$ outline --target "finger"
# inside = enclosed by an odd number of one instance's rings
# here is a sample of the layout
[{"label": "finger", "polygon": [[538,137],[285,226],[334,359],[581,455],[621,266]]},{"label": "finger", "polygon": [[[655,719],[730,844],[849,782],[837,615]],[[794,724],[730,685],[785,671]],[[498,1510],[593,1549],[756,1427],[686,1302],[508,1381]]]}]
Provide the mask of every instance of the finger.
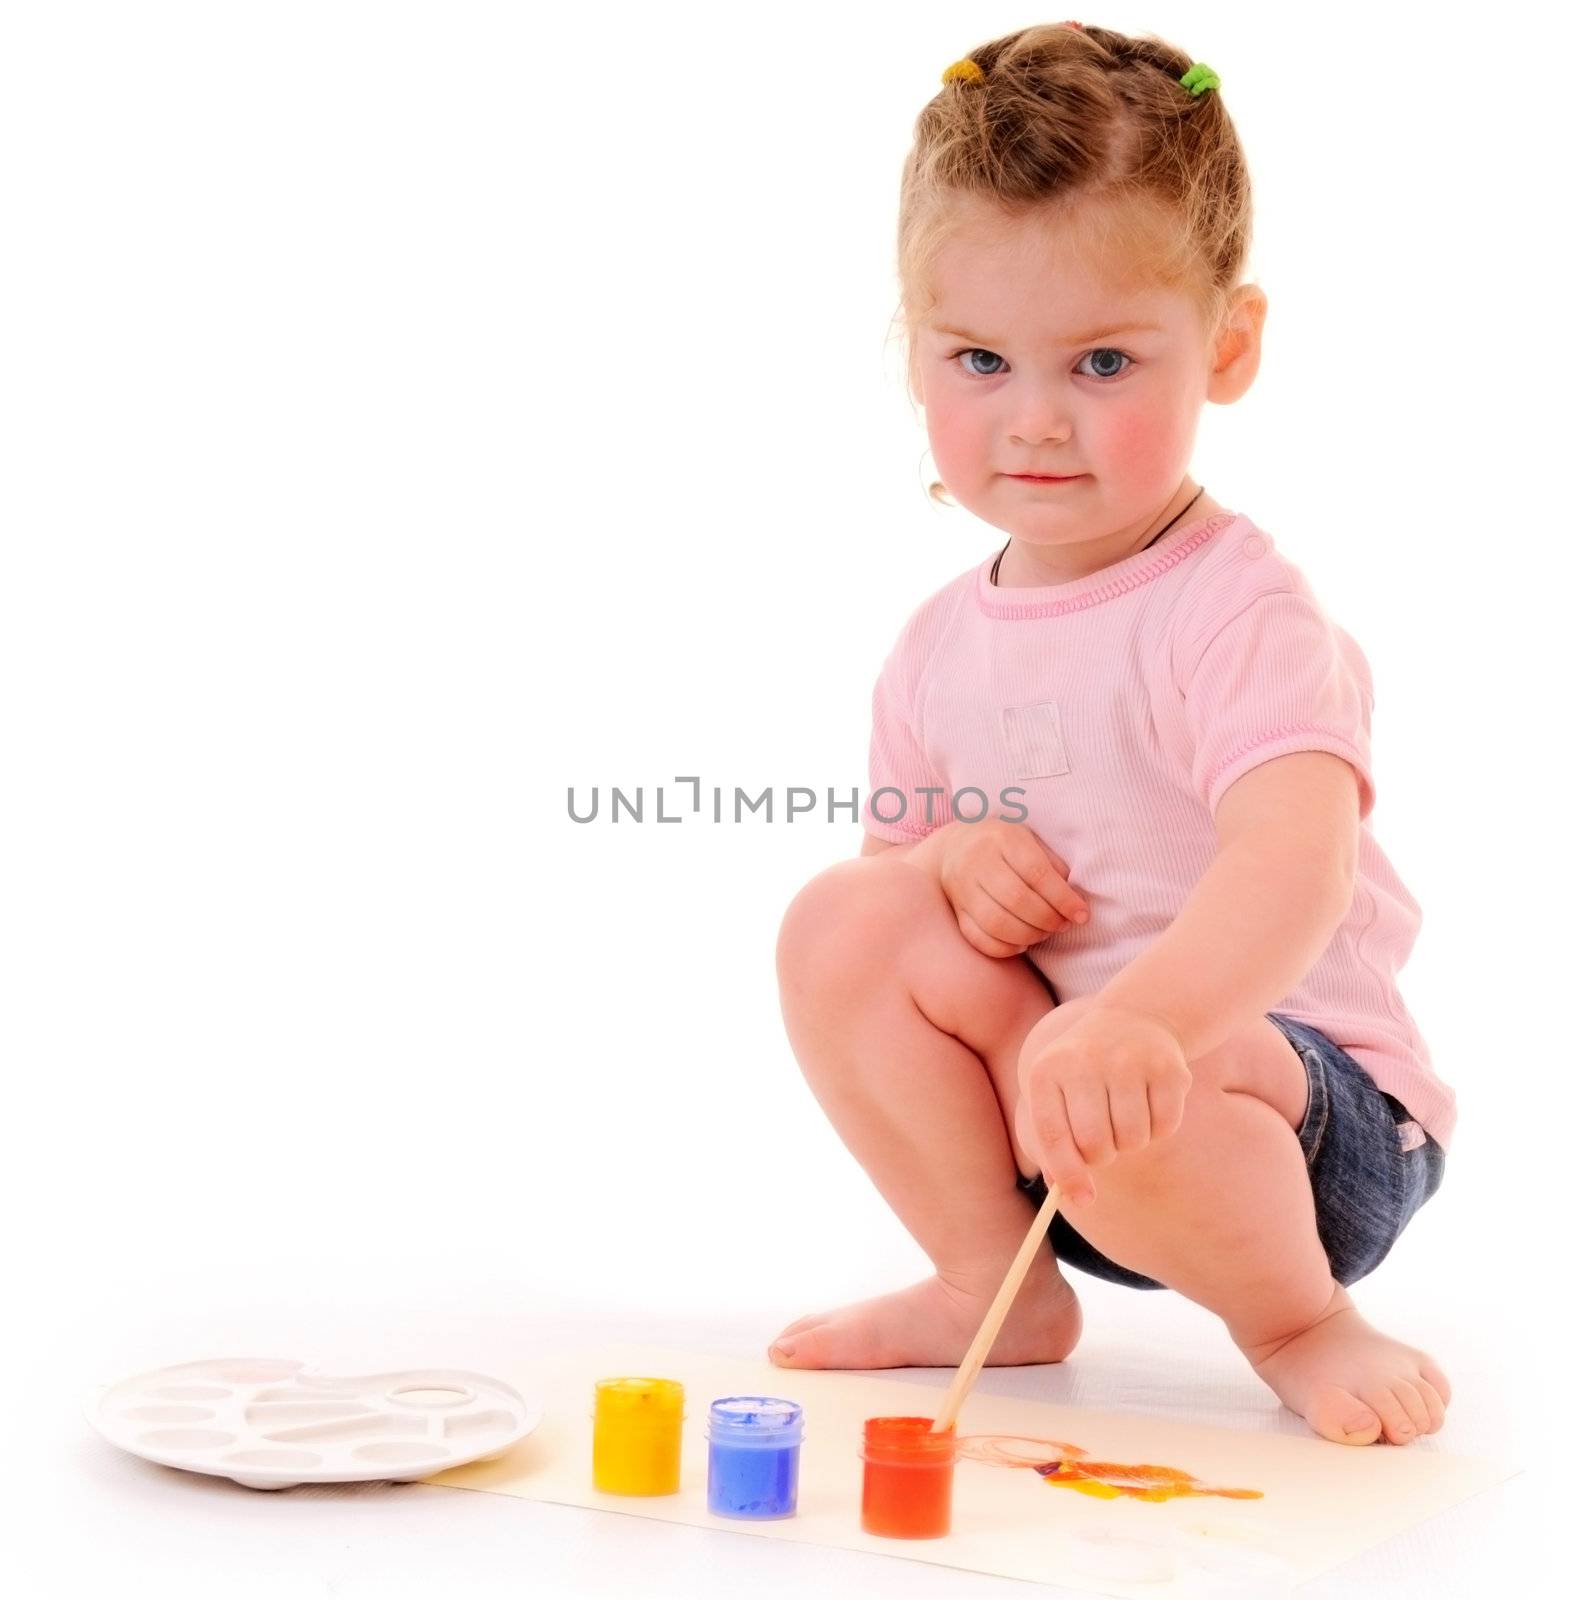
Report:
[{"label": "finger", "polygon": [[1057,1192],[1072,1205],[1081,1206],[1088,1204],[1095,1198],[1095,1190],[1086,1168],[1085,1162],[1069,1133],[1061,1095],[1055,1093],[1047,1096],[1047,1105],[1032,1107],[1032,1116],[1041,1157],[1043,1176],[1048,1188]]},{"label": "finger", "polygon": [[1175,1081],[1159,1078],[1148,1079],[1147,1090],[1150,1113],[1150,1137],[1155,1140],[1172,1135],[1182,1122],[1185,1090]]},{"label": "finger", "polygon": [[1108,1103],[1115,1147],[1120,1154],[1134,1152],[1146,1148],[1151,1141],[1151,1112],[1146,1083],[1110,1084],[1108,1088]]},{"label": "finger", "polygon": [[1001,843],[1004,858],[1035,891],[1058,912],[1072,921],[1084,921],[1090,916],[1087,901],[1069,884],[1067,864],[1049,850],[1035,833],[1028,831],[1008,834]]},{"label": "finger", "polygon": [[1065,925],[1066,918],[1024,880],[1016,868],[1005,859],[1000,859],[989,867],[981,887],[1006,910],[1037,930],[1036,938],[1044,937]]},{"label": "finger", "polygon": [[1036,1131],[1031,1113],[1030,1097],[1022,1090],[1017,1097],[1014,1115],[1014,1133],[1017,1153],[1034,1162],[1040,1168],[1041,1143]]},{"label": "finger", "polygon": [[984,881],[978,880],[962,890],[960,898],[965,908],[988,933],[1022,949],[1046,937],[1049,931],[1029,923],[1009,910],[991,891]]},{"label": "finger", "polygon": [[1107,1166],[1116,1158],[1106,1083],[1101,1078],[1088,1073],[1070,1072],[1058,1084],[1063,1097],[1071,1137],[1089,1167]]},{"label": "finger", "polygon": [[990,935],[983,929],[961,907],[955,907],[956,920],[963,936],[974,948],[984,954],[997,959],[1005,959],[1021,953],[1020,949]]}]

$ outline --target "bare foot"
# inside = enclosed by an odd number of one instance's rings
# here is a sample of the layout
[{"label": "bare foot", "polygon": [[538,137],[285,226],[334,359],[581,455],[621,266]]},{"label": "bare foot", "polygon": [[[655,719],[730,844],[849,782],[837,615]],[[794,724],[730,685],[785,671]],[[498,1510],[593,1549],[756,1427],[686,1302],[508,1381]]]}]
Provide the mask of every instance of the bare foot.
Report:
[{"label": "bare foot", "polygon": [[[907,1366],[959,1366],[1000,1284],[996,1279],[979,1292],[955,1287],[935,1275],[909,1288],[795,1321],[779,1335],[767,1352],[770,1360],[781,1367],[859,1369]],[[1082,1316],[1076,1294],[1052,1262],[1036,1262],[1016,1298],[989,1355],[987,1365],[1022,1365],[1062,1361],[1079,1340]]]},{"label": "bare foot", "polygon": [[1326,1439],[1360,1446],[1380,1440],[1401,1445],[1441,1428],[1452,1386],[1430,1355],[1380,1333],[1361,1316],[1342,1285],[1336,1284],[1330,1303],[1315,1323],[1283,1338],[1241,1348],[1257,1373],[1284,1403]]}]

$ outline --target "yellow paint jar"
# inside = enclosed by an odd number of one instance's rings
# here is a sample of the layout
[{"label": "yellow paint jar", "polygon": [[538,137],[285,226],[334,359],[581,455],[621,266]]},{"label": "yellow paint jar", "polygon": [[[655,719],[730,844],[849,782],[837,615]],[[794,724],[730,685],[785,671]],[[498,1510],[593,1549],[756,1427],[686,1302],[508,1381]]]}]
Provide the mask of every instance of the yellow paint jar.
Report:
[{"label": "yellow paint jar", "polygon": [[598,1380],[594,1392],[593,1482],[597,1491],[630,1495],[659,1495],[677,1493],[680,1479],[684,1390],[682,1383],[661,1378],[623,1377]]}]

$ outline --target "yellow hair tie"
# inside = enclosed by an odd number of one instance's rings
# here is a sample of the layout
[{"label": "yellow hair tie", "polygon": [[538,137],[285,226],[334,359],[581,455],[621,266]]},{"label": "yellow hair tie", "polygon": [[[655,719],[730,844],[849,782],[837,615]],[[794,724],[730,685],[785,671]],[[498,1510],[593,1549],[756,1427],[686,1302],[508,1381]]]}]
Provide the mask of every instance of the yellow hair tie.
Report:
[{"label": "yellow hair tie", "polygon": [[945,69],[942,75],[942,83],[946,85],[956,79],[968,82],[984,82],[984,73],[977,63],[968,56],[955,62]]}]

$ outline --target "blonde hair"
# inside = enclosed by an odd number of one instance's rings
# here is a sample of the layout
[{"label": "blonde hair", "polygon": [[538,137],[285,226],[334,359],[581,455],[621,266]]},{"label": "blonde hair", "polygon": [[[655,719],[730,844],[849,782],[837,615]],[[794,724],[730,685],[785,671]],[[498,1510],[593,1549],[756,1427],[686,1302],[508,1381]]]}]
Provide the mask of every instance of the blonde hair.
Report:
[{"label": "blonde hair", "polygon": [[[938,250],[955,232],[965,200],[987,204],[1012,221],[1040,214],[1061,221],[1084,209],[1088,239],[1136,260],[1142,277],[1190,295],[1209,333],[1221,319],[1245,269],[1251,238],[1251,185],[1243,150],[1220,92],[1195,92],[1180,81],[1195,64],[1188,54],[1155,36],[1129,36],[1100,27],[1060,23],[1034,26],[981,45],[948,69],[943,86],[919,113],[902,177],[897,237],[897,260],[908,372],[915,374],[917,329],[932,307],[930,275]],[[952,504],[943,484],[933,482],[930,498]]]}]

